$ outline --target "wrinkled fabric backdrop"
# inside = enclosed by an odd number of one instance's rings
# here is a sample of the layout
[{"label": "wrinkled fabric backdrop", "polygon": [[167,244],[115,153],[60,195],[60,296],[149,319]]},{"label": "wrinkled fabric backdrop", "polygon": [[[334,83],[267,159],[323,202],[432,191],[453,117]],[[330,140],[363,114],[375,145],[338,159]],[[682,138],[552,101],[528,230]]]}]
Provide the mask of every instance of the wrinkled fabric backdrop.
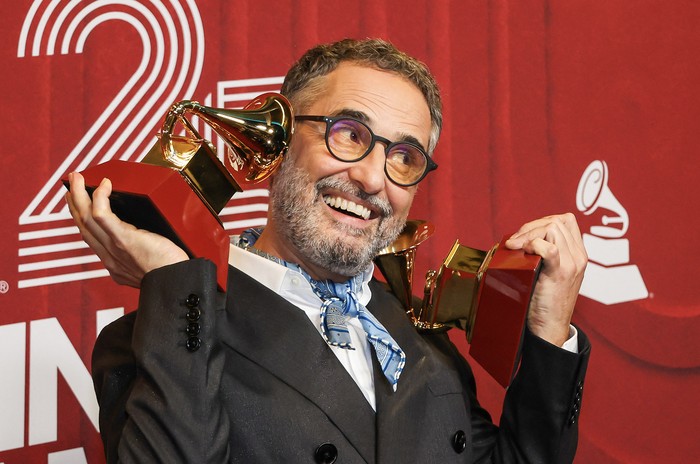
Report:
[{"label": "wrinkled fabric backdrop", "polygon": [[[700,197],[697,124],[700,107],[700,3],[689,1],[606,2],[529,0],[455,1],[418,0],[261,2],[257,1],[172,0],[32,1],[2,2],[2,88],[2,231],[0,276],[0,463],[103,463],[96,423],[97,407],[89,375],[92,346],[99,328],[136,305],[137,292],[114,284],[78,236],[65,207],[60,179],[71,171],[111,159],[137,160],[152,144],[168,105],[180,99],[195,99],[214,107],[238,107],[263,91],[278,90],[285,70],[309,46],[346,37],[383,37],[427,63],[439,81],[444,99],[445,127],[434,157],[441,167],[421,184],[411,217],[432,220],[437,233],[418,249],[417,294],[421,291],[425,270],[439,266],[454,240],[484,250],[528,220],[551,213],[573,211],[585,233],[591,262],[574,320],[590,335],[594,347],[584,394],[578,462],[617,463],[689,462],[700,455],[697,393],[700,389],[700,308],[692,266],[697,264]],[[268,196],[264,184],[235,197],[220,217],[231,233],[264,222]],[[504,390],[476,366],[481,400],[497,418]],[[469,351],[462,332],[452,334],[464,353]]]}]

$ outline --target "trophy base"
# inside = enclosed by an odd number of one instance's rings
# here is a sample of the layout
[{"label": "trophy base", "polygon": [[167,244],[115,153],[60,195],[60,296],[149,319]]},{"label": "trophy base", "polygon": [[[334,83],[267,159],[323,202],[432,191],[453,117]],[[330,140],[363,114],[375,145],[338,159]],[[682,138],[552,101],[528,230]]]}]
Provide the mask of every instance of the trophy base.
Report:
[{"label": "trophy base", "polygon": [[521,250],[509,250],[504,245],[508,237],[504,237],[492,257],[484,276],[479,296],[478,309],[471,334],[469,355],[476,361],[502,386],[507,387],[518,367],[524,326],[532,294],[541,265],[541,257],[526,253]]},{"label": "trophy base", "polygon": [[[90,195],[104,178],[109,178],[113,186],[113,191],[110,197],[110,204],[113,211],[120,219],[137,227],[166,237],[180,247],[191,257],[202,257],[213,261],[217,267],[217,283],[220,291],[225,291],[227,279],[229,247],[230,239],[219,219],[202,200],[179,171],[170,168],[142,163],[114,160],[88,168],[81,173],[85,179],[86,189]],[[69,187],[67,180],[63,179],[63,184]]]}]

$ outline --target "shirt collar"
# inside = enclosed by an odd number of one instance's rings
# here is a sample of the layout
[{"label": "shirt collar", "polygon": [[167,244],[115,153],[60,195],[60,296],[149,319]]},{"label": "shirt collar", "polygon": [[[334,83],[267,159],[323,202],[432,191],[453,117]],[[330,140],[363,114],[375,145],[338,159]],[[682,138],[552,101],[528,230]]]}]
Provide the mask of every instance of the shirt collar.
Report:
[{"label": "shirt collar", "polygon": [[[229,259],[229,264],[245,273],[266,287],[278,294],[282,293],[285,286],[285,281],[289,279],[291,275],[297,276],[301,276],[301,274],[280,264],[258,255],[247,251],[235,245],[238,237],[233,237],[230,248]],[[364,305],[368,303],[371,297],[371,292],[368,285],[374,273],[374,263],[370,264],[361,275],[361,286],[357,296],[359,301]]]}]

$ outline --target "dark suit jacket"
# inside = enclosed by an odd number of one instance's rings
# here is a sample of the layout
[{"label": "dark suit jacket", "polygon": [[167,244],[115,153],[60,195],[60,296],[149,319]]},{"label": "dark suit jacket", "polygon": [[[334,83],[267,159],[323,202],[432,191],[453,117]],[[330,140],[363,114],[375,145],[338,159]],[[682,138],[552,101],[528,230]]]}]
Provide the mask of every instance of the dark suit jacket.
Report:
[{"label": "dark suit jacket", "polygon": [[100,425],[108,462],[203,462],[277,463],[329,462],[346,463],[551,462],[571,462],[575,453],[581,389],[589,352],[587,338],[579,331],[580,355],[565,352],[526,332],[520,370],[507,392],[500,427],[495,426],[476,400],[472,370],[443,333],[422,337],[409,322],[398,301],[379,284],[373,282],[370,309],[406,352],[407,362],[395,394],[375,364],[376,414],[303,312],[240,271],[230,267],[227,295],[216,291],[214,264],[198,259],[156,270],[144,277],[138,311],[129,314],[102,330],[93,353],[93,375],[100,406]]}]

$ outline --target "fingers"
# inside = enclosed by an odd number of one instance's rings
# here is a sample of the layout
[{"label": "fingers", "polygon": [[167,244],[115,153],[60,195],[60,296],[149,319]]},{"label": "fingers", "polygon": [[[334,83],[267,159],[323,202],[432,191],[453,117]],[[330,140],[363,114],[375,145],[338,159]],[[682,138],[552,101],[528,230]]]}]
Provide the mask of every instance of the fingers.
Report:
[{"label": "fingers", "polygon": [[112,182],[105,177],[92,194],[92,214],[95,226],[95,232],[99,237],[101,244],[107,252],[103,261],[113,279],[120,284],[138,287],[144,271],[139,263],[131,256],[128,243],[129,232],[136,232],[136,227],[121,220],[111,209],[110,198],[112,191]]},{"label": "fingers", "polygon": [[554,248],[567,251],[576,258],[576,263],[587,262],[587,256],[575,216],[571,212],[559,215],[547,216],[525,224],[506,241],[506,246],[511,249],[522,249],[527,252],[537,254],[546,259],[555,257],[558,253]]},{"label": "fingers", "polygon": [[536,237],[543,238],[544,233],[548,230],[548,227],[557,224],[567,232],[570,237],[580,237],[580,233],[575,216],[571,213],[547,216],[525,224],[515,233],[509,238],[515,246],[521,245],[524,241],[531,240]]},{"label": "fingers", "polygon": [[110,180],[105,178],[95,190],[92,196],[92,215],[98,230],[98,233],[102,234],[104,239],[103,243],[110,247],[110,251],[114,252],[113,246],[119,243],[122,236],[127,229],[135,229],[129,224],[125,223],[112,211],[110,203],[110,196],[112,192],[112,185]]},{"label": "fingers", "polygon": [[548,216],[525,224],[506,241],[506,247],[513,249],[521,249],[526,252],[536,254],[543,258],[543,266],[534,290],[528,318],[529,327],[535,334],[560,346],[568,335],[568,328],[587,262],[587,256],[575,216],[570,213]]},{"label": "fingers", "polygon": [[527,223],[506,242],[506,246],[513,249],[522,249],[526,252],[537,254],[544,259],[544,272],[559,279],[582,279],[582,274],[588,259],[575,216],[569,212],[565,214],[549,216]]},{"label": "fingers", "polygon": [[94,223],[92,212],[92,201],[86,190],[83,176],[76,172],[69,174],[70,191],[66,193],[65,198],[68,204],[70,213],[79,229],[81,235],[85,241],[95,252],[102,259],[108,254],[102,243],[104,239],[103,235],[99,229]]},{"label": "fingers", "polygon": [[65,196],[71,214],[84,240],[100,259],[114,280],[120,284],[134,286],[138,286],[139,282],[120,265],[117,255],[114,251],[114,230],[118,228],[117,223],[121,222],[111,210],[109,203],[109,197],[111,193],[111,182],[105,178],[94,191],[91,199],[85,187],[85,180],[79,172],[69,173],[70,190]]}]

